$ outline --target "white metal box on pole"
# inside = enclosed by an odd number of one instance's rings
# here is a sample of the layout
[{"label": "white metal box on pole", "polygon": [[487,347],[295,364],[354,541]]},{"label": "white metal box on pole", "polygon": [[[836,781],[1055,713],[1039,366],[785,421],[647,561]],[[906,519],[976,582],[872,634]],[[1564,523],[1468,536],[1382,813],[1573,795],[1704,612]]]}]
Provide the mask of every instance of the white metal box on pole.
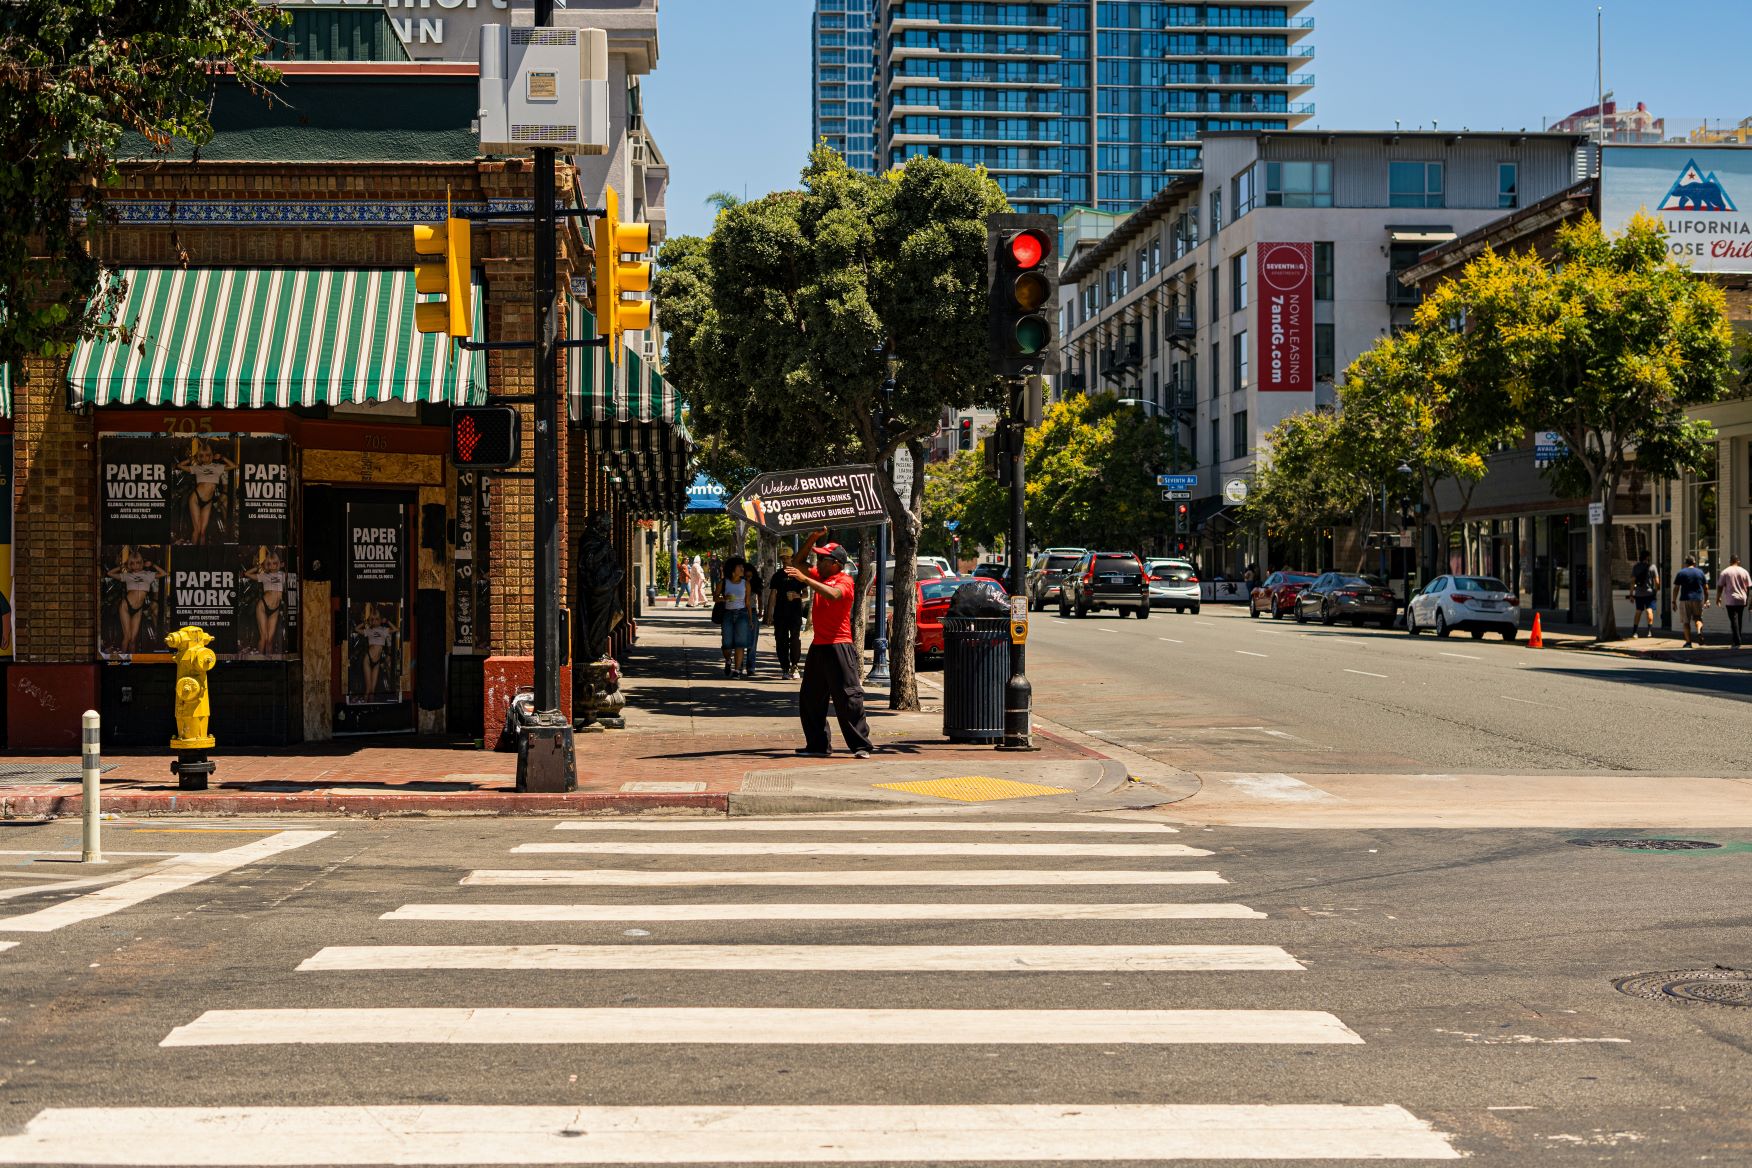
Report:
[{"label": "white metal box on pole", "polygon": [[481,28],[479,96],[480,145],[483,153],[524,154],[542,147],[576,155],[599,155],[608,151],[609,102],[607,37],[605,30],[562,27],[533,27],[490,24]]}]

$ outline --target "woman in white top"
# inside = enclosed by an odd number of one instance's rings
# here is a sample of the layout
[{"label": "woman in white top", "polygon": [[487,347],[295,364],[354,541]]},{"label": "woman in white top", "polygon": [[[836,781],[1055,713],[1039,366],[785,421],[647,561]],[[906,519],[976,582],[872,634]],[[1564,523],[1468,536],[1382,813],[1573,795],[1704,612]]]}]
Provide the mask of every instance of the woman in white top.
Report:
[{"label": "woman in white top", "polygon": [[209,521],[219,487],[236,463],[216,452],[209,441],[198,438],[193,440],[190,456],[177,464],[176,469],[193,477],[194,485],[189,495],[188,507],[191,524],[190,543],[198,545],[206,543]]},{"label": "woman in white top", "polygon": [[746,560],[738,556],[727,560],[719,595],[724,608],[721,643],[727,677],[749,676],[745,664],[746,653],[752,645],[753,615],[749,606],[750,587]]},{"label": "woman in white top", "polygon": [[120,653],[131,654],[137,651],[137,641],[144,622],[145,610],[152,591],[167,572],[155,564],[146,561],[135,547],[124,547],[117,566],[107,572],[108,577],[123,582],[125,590],[123,598],[118,607],[121,637]]},{"label": "woman in white top", "polygon": [[255,615],[258,637],[254,652],[259,655],[271,655],[277,651],[275,640],[279,632],[286,577],[280,548],[259,547],[256,565],[244,570],[243,575],[259,584],[262,591],[255,605]]},{"label": "woman in white top", "polygon": [[700,607],[706,603],[705,595],[706,587],[705,573],[699,555],[692,557],[691,563],[688,568],[689,588],[690,597],[689,602],[691,607]]}]

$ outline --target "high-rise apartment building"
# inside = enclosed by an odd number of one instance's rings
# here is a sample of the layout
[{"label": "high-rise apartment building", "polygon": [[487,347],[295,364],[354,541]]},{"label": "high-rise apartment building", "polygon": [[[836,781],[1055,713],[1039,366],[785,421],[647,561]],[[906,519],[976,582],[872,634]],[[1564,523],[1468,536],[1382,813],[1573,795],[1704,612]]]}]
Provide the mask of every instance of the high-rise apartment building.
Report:
[{"label": "high-rise apartment building", "polygon": [[1016,208],[1062,214],[1079,205],[1126,213],[1138,209],[1177,176],[1199,171],[1201,132],[1293,129],[1313,116],[1313,105],[1301,99],[1312,89],[1309,0],[1230,0],[1226,3],[1167,3],[1156,0],[878,0],[879,158],[885,167],[922,153],[989,169]]},{"label": "high-rise apartment building", "polygon": [[876,0],[816,0],[812,26],[812,143],[824,141],[846,158],[851,169],[873,174],[877,171],[874,29]]}]

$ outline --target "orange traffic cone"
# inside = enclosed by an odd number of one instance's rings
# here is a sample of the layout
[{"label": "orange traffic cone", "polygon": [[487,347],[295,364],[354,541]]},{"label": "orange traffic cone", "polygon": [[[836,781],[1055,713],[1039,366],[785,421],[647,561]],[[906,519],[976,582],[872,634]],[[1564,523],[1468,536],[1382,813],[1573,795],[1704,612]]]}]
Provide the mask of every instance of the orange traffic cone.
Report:
[{"label": "orange traffic cone", "polygon": [[1528,644],[1530,648],[1543,648],[1543,640],[1540,616],[1536,611]]}]

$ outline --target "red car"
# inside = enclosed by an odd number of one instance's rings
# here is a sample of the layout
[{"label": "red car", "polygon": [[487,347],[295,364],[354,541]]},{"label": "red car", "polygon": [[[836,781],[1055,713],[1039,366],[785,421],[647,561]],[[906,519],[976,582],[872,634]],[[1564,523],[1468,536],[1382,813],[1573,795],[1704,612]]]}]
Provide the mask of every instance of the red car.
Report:
[{"label": "red car", "polygon": [[1293,613],[1297,596],[1317,578],[1314,573],[1287,570],[1272,573],[1261,583],[1255,586],[1250,596],[1250,617],[1257,618],[1264,612],[1269,612],[1274,619],[1281,619]]},{"label": "red car", "polygon": [[971,583],[987,587],[999,598],[1006,599],[1008,595],[1000,581],[984,577],[916,581],[917,602],[916,619],[917,634],[916,660],[942,656],[945,648],[942,622],[956,589],[964,584]]}]

